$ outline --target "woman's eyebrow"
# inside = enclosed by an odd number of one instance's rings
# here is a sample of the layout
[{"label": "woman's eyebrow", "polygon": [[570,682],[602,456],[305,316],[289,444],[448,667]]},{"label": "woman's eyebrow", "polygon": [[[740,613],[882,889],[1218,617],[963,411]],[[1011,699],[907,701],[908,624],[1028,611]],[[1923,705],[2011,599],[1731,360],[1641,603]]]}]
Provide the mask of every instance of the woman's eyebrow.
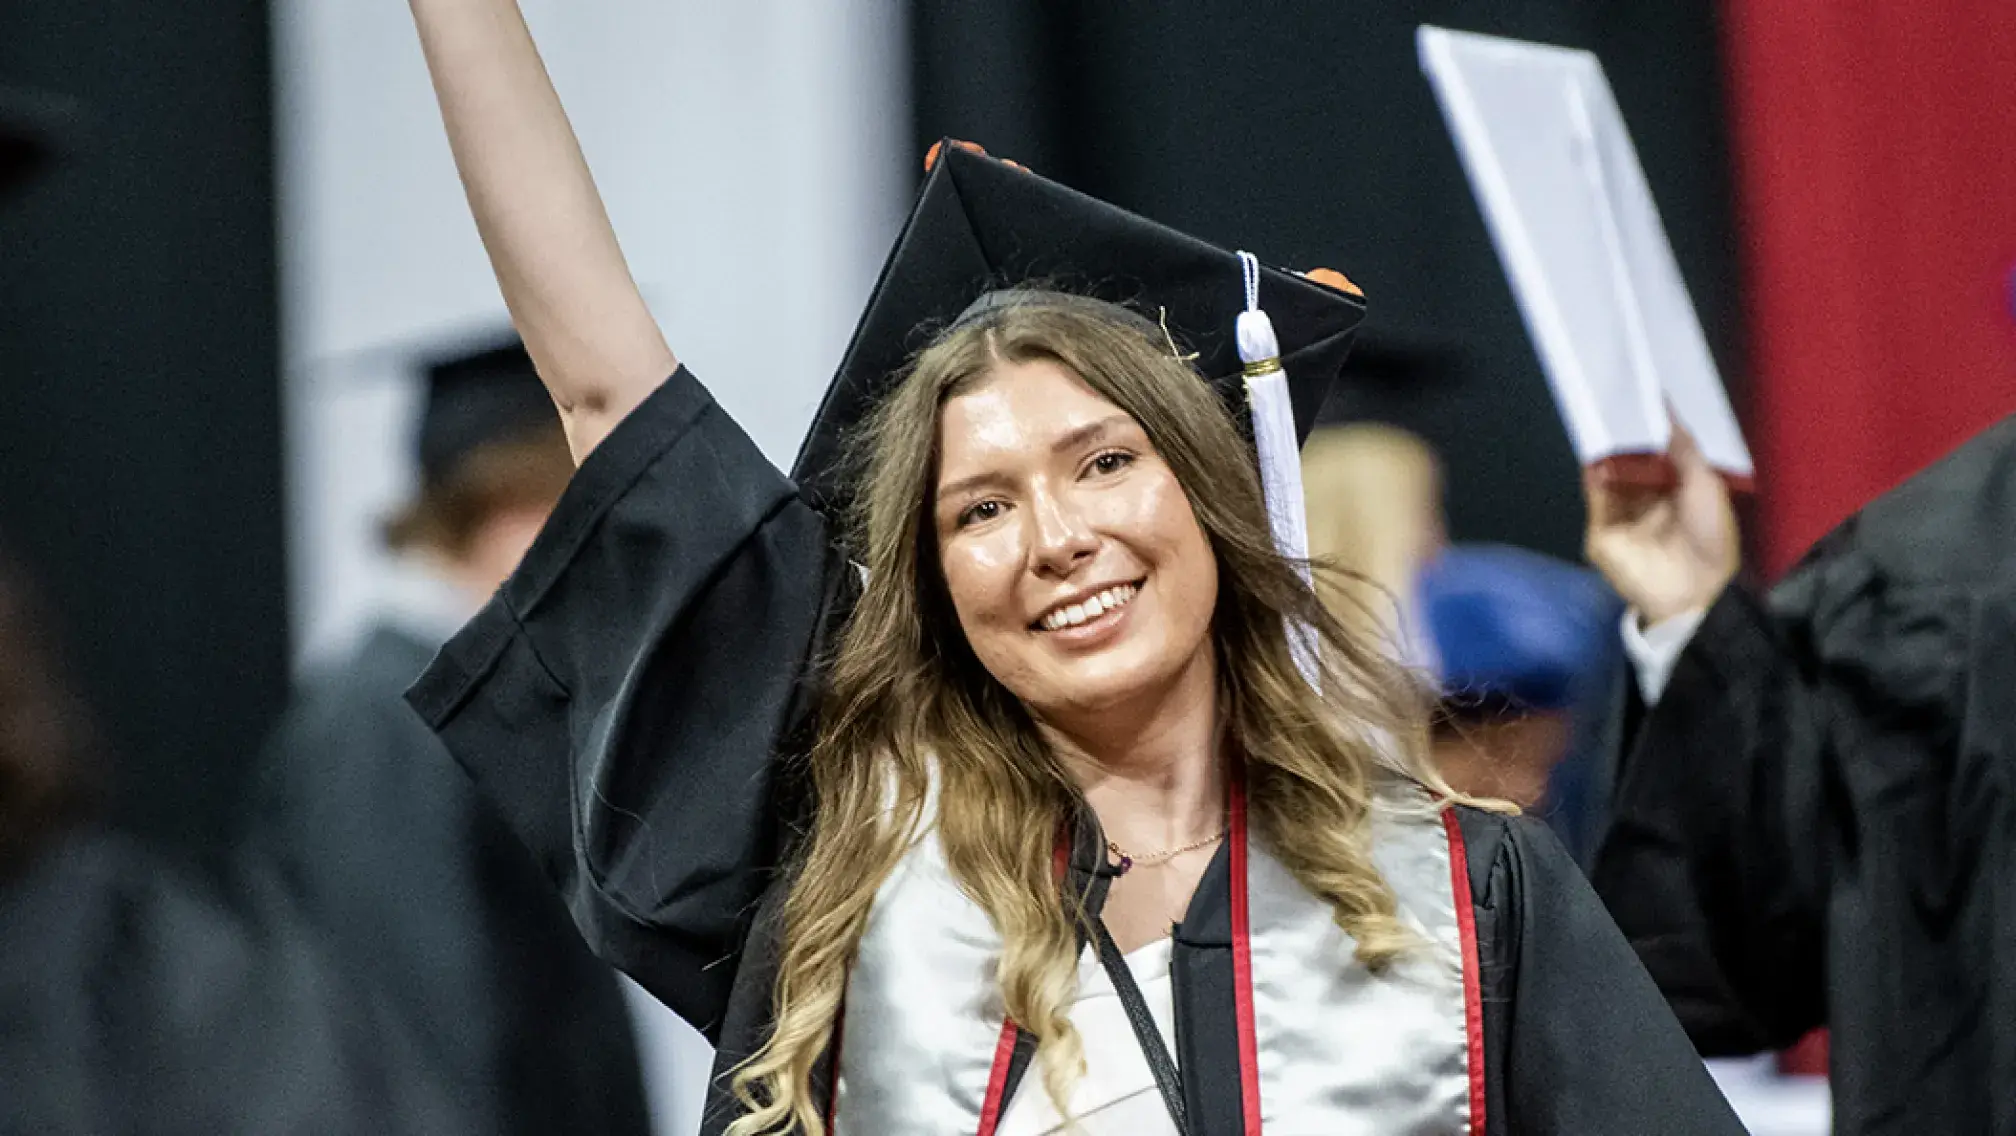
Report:
[{"label": "woman's eyebrow", "polygon": [[1004,485],[1009,479],[997,471],[988,471],[943,484],[938,487],[936,496],[942,501],[957,498],[974,490],[991,486]]},{"label": "woman's eyebrow", "polygon": [[1116,414],[1075,428],[1060,436],[1052,445],[1053,452],[1059,453],[1080,448],[1108,434],[1124,428],[1133,421],[1126,414]]}]

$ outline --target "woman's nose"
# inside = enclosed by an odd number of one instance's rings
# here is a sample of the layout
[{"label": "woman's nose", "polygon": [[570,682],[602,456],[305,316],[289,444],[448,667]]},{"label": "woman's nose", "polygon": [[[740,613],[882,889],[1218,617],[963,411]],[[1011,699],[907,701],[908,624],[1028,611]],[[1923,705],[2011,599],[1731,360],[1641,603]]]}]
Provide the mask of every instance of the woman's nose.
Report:
[{"label": "woman's nose", "polygon": [[1057,575],[1068,575],[1081,562],[1091,557],[1097,551],[1097,538],[1092,525],[1070,502],[1053,493],[1039,491],[1033,496],[1031,512],[1034,528],[1032,553],[1038,570]]}]

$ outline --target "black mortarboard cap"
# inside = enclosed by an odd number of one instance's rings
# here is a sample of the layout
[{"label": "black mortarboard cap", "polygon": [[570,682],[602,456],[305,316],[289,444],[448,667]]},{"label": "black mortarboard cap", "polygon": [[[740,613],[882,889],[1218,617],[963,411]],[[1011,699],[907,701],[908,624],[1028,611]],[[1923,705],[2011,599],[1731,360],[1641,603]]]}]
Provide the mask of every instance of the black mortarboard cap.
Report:
[{"label": "black mortarboard cap", "polygon": [[[982,294],[1029,283],[1125,304],[1153,320],[1160,318],[1243,423],[1246,419],[1242,363],[1234,324],[1247,305],[1240,256],[986,155],[947,142],[940,148],[795,463],[793,475],[812,502],[830,514],[845,509],[851,494],[844,463],[847,440],[917,352]],[[1364,313],[1363,297],[1289,272],[1260,268],[1258,304],[1271,318],[1290,385],[1296,434],[1306,438],[1342,365]]]},{"label": "black mortarboard cap", "polygon": [[554,408],[523,345],[515,342],[437,361],[428,366],[425,404],[417,436],[417,457],[425,482],[438,485],[472,452],[485,444],[516,439],[554,428],[557,421]]}]

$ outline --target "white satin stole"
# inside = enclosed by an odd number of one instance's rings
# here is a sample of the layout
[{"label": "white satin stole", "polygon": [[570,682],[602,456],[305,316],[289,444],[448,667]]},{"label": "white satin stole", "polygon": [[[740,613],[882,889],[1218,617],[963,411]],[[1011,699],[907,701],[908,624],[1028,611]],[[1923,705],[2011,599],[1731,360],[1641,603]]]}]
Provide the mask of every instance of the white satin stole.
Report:
[{"label": "white satin stole", "polygon": [[[1470,1074],[1461,931],[1455,907],[1450,840],[1439,817],[1418,809],[1392,809],[1375,819],[1375,860],[1399,897],[1402,917],[1424,940],[1422,948],[1376,976],[1354,961],[1352,940],[1331,919],[1331,913],[1255,841],[1248,850],[1247,882],[1258,1088],[1265,1136],[1456,1136],[1469,1131]],[[837,1136],[975,1133],[978,1128],[1004,1016],[995,978],[1000,941],[988,919],[951,878],[935,828],[927,827],[879,891],[849,982],[834,1114]],[[1081,1133],[1162,1136],[1171,1129],[1151,1073],[1095,955],[1085,952],[1071,1018],[1086,1040],[1087,1072],[1068,1102]],[[1033,1063],[1006,1109],[998,1136],[1026,1136],[1064,1130]],[[1175,1037],[1166,939],[1162,955],[1141,958],[1136,981],[1156,985],[1150,997],[1166,1037]]]}]

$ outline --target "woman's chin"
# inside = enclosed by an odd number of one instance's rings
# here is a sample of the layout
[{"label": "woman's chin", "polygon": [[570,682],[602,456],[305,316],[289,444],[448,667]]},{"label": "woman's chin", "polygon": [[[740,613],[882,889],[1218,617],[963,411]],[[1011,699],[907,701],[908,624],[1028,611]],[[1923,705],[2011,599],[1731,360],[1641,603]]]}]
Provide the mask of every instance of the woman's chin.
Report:
[{"label": "woman's chin", "polygon": [[1047,668],[1037,690],[1032,690],[1023,700],[1040,716],[1051,719],[1108,712],[1161,699],[1173,686],[1182,682],[1188,669],[1184,660],[1164,657],[1161,653],[1115,651],[1098,657],[1084,658],[1066,666]]}]

